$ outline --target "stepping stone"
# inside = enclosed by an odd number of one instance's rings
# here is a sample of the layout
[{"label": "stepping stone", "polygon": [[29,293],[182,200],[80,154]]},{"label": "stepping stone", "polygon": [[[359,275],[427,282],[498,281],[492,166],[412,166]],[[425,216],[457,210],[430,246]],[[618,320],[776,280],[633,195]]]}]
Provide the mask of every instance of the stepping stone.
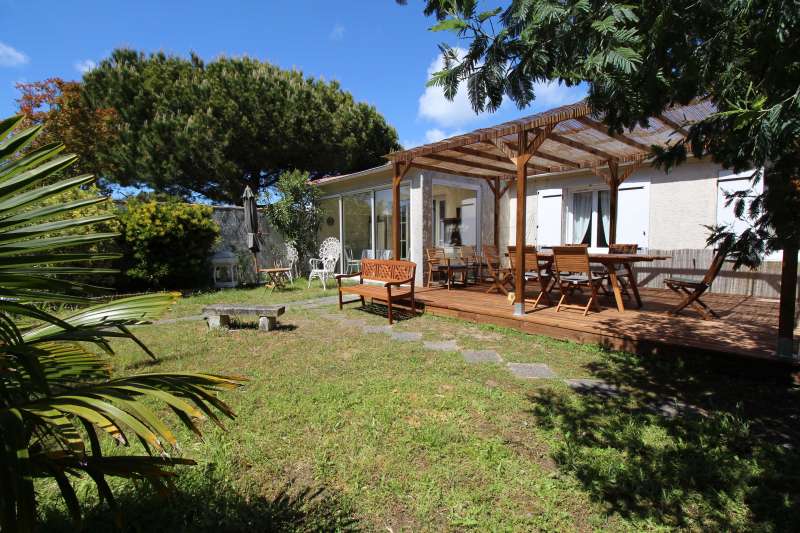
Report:
[{"label": "stepping stone", "polygon": [[451,339],[452,340],[436,341],[424,341],[424,347],[429,350],[442,351],[457,351],[459,347],[456,341]]},{"label": "stepping stone", "polygon": [[418,341],[422,339],[422,333],[418,332],[392,332],[391,335],[392,339],[399,341],[405,342]]},{"label": "stepping stone", "polygon": [[671,400],[660,403],[651,405],[650,408],[655,414],[659,414],[668,418],[673,418],[677,416],[684,416],[688,414],[692,414],[705,417],[709,415],[705,410],[696,406],[674,400]]},{"label": "stepping stone", "polygon": [[392,330],[391,326],[385,325],[367,325],[362,327],[363,333],[382,333],[391,334]]},{"label": "stepping stone", "polygon": [[581,394],[593,394],[606,397],[616,397],[621,395],[619,388],[602,380],[596,379],[567,379],[565,381],[570,388]]},{"label": "stepping stone", "polygon": [[346,326],[364,328],[365,324],[363,320],[359,319],[346,318],[346,319],[341,320],[341,324]]},{"label": "stepping stone", "polygon": [[513,375],[519,378],[537,379],[546,378],[555,378],[556,374],[545,364],[541,363],[508,363],[508,368]]},{"label": "stepping stone", "polygon": [[503,361],[500,355],[494,350],[464,350],[462,353],[464,360],[469,363],[478,363],[491,362],[498,363]]}]

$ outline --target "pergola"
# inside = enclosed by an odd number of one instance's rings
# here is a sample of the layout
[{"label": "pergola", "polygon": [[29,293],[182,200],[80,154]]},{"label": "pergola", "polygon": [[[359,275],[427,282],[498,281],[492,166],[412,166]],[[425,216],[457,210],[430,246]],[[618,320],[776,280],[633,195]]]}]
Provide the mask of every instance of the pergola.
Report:
[{"label": "pergola", "polygon": [[[516,183],[516,264],[524,264],[524,249],[526,229],[526,214],[527,178],[580,169],[589,169],[606,182],[610,191],[610,227],[608,241],[614,244],[616,236],[618,192],[620,186],[651,154],[651,145],[663,146],[686,134],[687,126],[713,113],[713,104],[702,101],[672,108],[650,121],[648,128],[638,126],[622,135],[610,134],[599,116],[593,115],[585,100],[536,114],[407,150],[398,151],[385,156],[393,163],[394,175],[392,183],[393,204],[393,257],[400,257],[400,183],[411,167],[485,180],[494,194],[494,244],[499,242],[498,212],[500,199],[512,183]],[[515,273],[515,291],[514,314],[523,315],[524,285],[524,272],[519,268]]]}]

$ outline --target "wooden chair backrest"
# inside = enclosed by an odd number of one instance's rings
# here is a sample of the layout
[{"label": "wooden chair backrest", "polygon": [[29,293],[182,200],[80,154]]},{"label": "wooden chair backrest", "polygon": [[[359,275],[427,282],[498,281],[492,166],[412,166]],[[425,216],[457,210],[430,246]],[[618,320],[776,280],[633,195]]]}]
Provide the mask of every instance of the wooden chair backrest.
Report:
[{"label": "wooden chair backrest", "polygon": [[437,263],[442,261],[446,258],[444,248],[426,248],[426,257],[429,262],[433,263]]},{"label": "wooden chair backrest", "polygon": [[555,246],[552,248],[553,252],[555,271],[560,272],[586,273],[587,275],[591,275],[587,245],[583,245],[577,246],[574,245],[570,246]]},{"label": "wooden chair backrest", "polygon": [[391,260],[363,259],[361,262],[361,277],[372,280],[385,282],[394,281],[403,281],[413,279],[415,275],[416,263],[404,260]]},{"label": "wooden chair backrest", "polygon": [[465,259],[472,259],[476,257],[476,250],[474,246],[470,245],[464,245],[460,247],[460,258]]},{"label": "wooden chair backrest", "polygon": [[718,275],[721,270],[730,248],[728,244],[722,243],[717,250],[710,266],[703,279],[702,283],[709,287]]},{"label": "wooden chair backrest", "polygon": [[500,261],[498,250],[495,245],[483,245],[483,254],[486,261],[489,266],[493,267],[499,267]]},{"label": "wooden chair backrest", "polygon": [[[538,274],[540,270],[538,255],[536,251],[528,252],[526,246],[526,250],[524,258],[524,272],[533,272]],[[516,254],[509,249],[509,257],[512,270],[516,271]]]},{"label": "wooden chair backrest", "polygon": [[[526,255],[530,253],[535,253],[537,252],[537,248],[535,246],[531,245],[525,245],[524,250]],[[514,245],[508,245],[507,249],[509,256],[515,254],[516,250],[516,246]]]},{"label": "wooden chair backrest", "polygon": [[616,243],[614,244],[609,244],[609,254],[636,254],[638,250],[638,244],[624,244]]}]

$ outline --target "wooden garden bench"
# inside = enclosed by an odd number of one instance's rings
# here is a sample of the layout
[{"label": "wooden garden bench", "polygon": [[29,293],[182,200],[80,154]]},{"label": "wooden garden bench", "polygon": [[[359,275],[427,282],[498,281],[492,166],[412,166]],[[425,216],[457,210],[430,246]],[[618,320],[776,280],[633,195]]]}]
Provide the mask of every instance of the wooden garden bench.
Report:
[{"label": "wooden garden bench", "polygon": [[[392,305],[395,300],[410,299],[412,312],[415,312],[414,286],[416,266],[414,262],[399,260],[389,260],[361,259],[361,271],[351,274],[342,274],[336,276],[339,292],[339,309],[342,309],[343,302],[342,297],[343,293],[360,295],[361,304],[365,305],[365,298],[383,300],[387,302],[389,323],[393,324],[393,314]],[[359,277],[359,283],[355,285],[342,285],[342,279],[357,277]],[[381,285],[364,283],[365,279],[382,283]]]},{"label": "wooden garden bench", "polygon": [[258,326],[261,331],[269,331],[274,330],[277,324],[277,317],[285,313],[285,305],[270,305],[266,306],[252,305],[228,304],[216,304],[203,307],[202,313],[206,316],[209,328],[227,328],[230,324],[230,316],[250,315],[259,317]]}]

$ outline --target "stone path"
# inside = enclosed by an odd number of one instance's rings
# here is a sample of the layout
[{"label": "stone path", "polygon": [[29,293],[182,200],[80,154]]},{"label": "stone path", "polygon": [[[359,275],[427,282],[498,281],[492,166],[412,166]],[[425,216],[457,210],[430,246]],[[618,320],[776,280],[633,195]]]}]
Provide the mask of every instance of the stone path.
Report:
[{"label": "stone path", "polygon": [[546,379],[558,377],[545,363],[508,363],[507,366],[510,372],[515,376],[519,378],[530,379]]},{"label": "stone path", "polygon": [[502,357],[494,350],[464,350],[461,352],[465,361],[469,363],[498,362],[503,362]]},{"label": "stone path", "polygon": [[403,342],[407,342],[420,341],[422,338],[422,333],[418,332],[392,332],[391,335],[392,339]]},{"label": "stone path", "polygon": [[456,341],[451,339],[452,340],[436,341],[425,341],[423,345],[426,349],[436,351],[459,351],[459,347]]}]

